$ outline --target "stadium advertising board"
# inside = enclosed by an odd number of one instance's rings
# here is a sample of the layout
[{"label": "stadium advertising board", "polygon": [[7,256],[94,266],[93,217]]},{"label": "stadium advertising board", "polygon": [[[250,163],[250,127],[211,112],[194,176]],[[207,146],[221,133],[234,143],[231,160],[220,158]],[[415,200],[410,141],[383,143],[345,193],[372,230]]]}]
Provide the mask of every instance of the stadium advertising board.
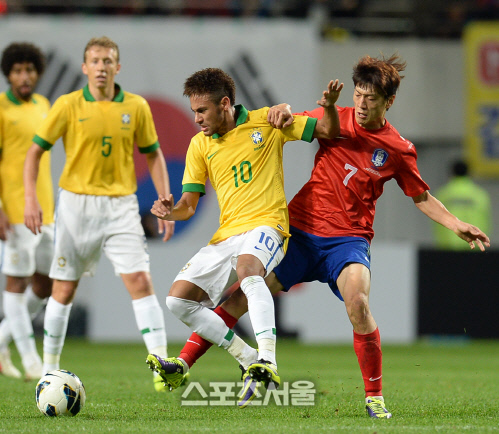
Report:
[{"label": "stadium advertising board", "polygon": [[464,36],[465,46],[466,93],[465,130],[465,145],[474,172],[478,175],[489,177],[499,177],[499,22],[476,22],[467,26]]}]

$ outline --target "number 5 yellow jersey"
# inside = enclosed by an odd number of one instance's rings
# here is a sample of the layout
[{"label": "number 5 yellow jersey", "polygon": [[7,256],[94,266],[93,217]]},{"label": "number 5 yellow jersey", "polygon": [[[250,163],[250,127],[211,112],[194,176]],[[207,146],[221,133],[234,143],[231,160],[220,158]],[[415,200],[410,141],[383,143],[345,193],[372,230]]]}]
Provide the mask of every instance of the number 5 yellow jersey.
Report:
[{"label": "number 5 yellow jersey", "polygon": [[283,167],[283,146],[286,141],[302,140],[311,142],[317,120],[306,116],[295,116],[293,124],[285,129],[274,129],[267,121],[268,107],[253,111],[249,111],[239,104],[236,108],[237,117],[236,127],[222,136],[215,135],[208,137],[201,132],[194,136],[187,151],[186,164],[183,181],[183,192],[199,192],[204,195],[206,179],[209,179],[217,195],[220,211],[220,227],[209,242],[212,244],[263,225],[275,228],[285,236],[289,237],[289,221],[284,190]]},{"label": "number 5 yellow jersey", "polygon": [[58,184],[61,188],[79,194],[119,196],[133,194],[137,187],[133,154],[134,142],[141,153],[152,152],[159,147],[158,139],[149,105],[143,97],[119,89],[113,101],[95,101],[87,86],[82,89],[60,97],[54,104],[45,121],[37,131],[34,141],[43,148],[49,150],[61,136],[66,154],[66,162]]}]

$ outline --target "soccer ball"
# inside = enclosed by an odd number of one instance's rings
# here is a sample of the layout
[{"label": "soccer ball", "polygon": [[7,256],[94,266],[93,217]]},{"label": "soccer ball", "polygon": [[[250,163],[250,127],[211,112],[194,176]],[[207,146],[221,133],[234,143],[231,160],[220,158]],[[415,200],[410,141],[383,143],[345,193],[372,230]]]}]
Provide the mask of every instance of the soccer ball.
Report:
[{"label": "soccer ball", "polygon": [[53,370],[42,377],[36,385],[36,403],[40,411],[47,416],[73,416],[79,413],[85,402],[86,395],[84,386],[78,376],[71,372],[66,370]]}]

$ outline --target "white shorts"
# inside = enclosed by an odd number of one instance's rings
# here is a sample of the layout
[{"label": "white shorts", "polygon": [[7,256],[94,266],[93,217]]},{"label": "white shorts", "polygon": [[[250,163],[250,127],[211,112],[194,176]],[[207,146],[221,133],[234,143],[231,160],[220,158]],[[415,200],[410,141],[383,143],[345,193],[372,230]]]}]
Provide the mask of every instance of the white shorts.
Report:
[{"label": "white shorts", "polygon": [[205,291],[210,298],[202,303],[209,308],[217,306],[223,293],[238,280],[236,272],[237,259],[239,255],[250,254],[257,257],[264,266],[267,276],[280,262],[284,256],[284,238],[282,234],[273,228],[266,226],[261,226],[249,231],[229,238],[219,243],[205,246],[193,257],[189,261],[178,274],[174,281],[183,280],[191,282]]},{"label": "white shorts", "polygon": [[35,235],[23,224],[16,224],[11,226],[12,232],[7,233],[7,240],[2,243],[2,273],[9,276],[20,277],[30,277],[36,272],[44,275],[48,275],[53,257],[53,247],[54,225],[42,225],[42,233]]},{"label": "white shorts", "polygon": [[131,195],[115,197],[76,194],[60,188],[56,208],[54,257],[50,271],[50,278],[73,281],[80,279],[83,274],[94,275],[102,250],[113,264],[116,275],[131,273],[150,270],[149,257],[144,231],[141,223],[136,195]]}]

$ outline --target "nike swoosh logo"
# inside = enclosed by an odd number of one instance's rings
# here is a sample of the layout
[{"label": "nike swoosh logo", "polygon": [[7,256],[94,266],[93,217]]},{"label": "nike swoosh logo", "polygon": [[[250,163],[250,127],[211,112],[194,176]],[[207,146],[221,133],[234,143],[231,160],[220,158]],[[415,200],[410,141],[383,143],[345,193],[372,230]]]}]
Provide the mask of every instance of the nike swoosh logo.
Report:
[{"label": "nike swoosh logo", "polygon": [[254,246],[255,249],[263,251],[264,250],[256,246]]},{"label": "nike swoosh logo", "polygon": [[369,381],[373,382],[378,380],[382,378],[382,375],[378,376],[380,377],[374,378],[370,377],[369,380]]},{"label": "nike swoosh logo", "polygon": [[202,346],[200,344],[189,339],[188,338],[187,342],[193,343],[199,346]]},{"label": "nike swoosh logo", "polygon": [[207,157],[208,160],[214,156],[218,151],[215,152]]},{"label": "nike swoosh logo", "polygon": [[81,122],[85,121],[91,118],[89,117],[85,118],[79,118],[78,121]]},{"label": "nike swoosh logo", "polygon": [[255,333],[256,337],[257,336],[268,331],[270,331],[270,329],[266,329],[268,330],[265,330],[261,332]]}]

